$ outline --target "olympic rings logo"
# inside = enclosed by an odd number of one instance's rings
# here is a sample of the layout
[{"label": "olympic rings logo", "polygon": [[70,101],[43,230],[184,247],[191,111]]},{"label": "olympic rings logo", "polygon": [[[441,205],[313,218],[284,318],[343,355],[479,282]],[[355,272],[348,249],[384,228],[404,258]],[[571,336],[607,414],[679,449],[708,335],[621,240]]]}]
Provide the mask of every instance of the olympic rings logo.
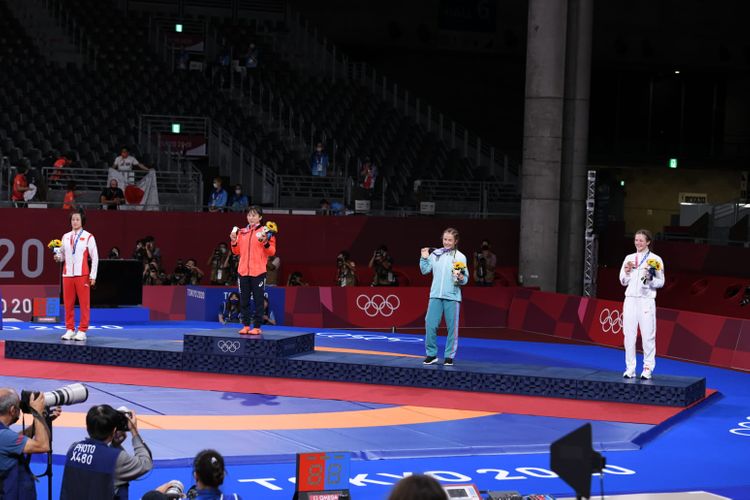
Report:
[{"label": "olympic rings logo", "polygon": [[737,423],[738,427],[730,430],[729,432],[733,434],[745,437],[750,437],[750,417],[749,415],[748,420]]},{"label": "olympic rings logo", "polygon": [[616,309],[611,309],[605,308],[600,312],[599,320],[603,332],[606,333],[619,334],[622,330],[623,326],[622,321],[622,317],[620,311]]},{"label": "olympic rings logo", "polygon": [[385,297],[379,294],[373,295],[372,297],[362,294],[357,297],[356,302],[357,307],[365,313],[369,317],[373,318],[380,314],[384,317],[390,317],[400,306],[400,300],[397,296],[392,294]]},{"label": "olympic rings logo", "polygon": [[236,352],[240,349],[241,343],[237,340],[233,341],[221,339],[217,341],[217,346],[219,350],[225,353],[232,353]]}]

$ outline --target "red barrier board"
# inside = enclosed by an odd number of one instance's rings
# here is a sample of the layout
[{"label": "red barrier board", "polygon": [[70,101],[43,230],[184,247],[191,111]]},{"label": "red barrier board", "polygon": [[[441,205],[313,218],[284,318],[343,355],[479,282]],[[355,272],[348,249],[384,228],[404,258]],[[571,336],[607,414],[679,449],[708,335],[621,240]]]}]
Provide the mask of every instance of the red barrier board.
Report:
[{"label": "red barrier board", "polygon": [[[369,328],[374,329],[395,328],[423,328],[429,295],[429,288],[415,287],[288,287],[286,295],[285,316],[288,325],[333,328]],[[492,287],[486,288],[470,287],[464,289],[460,321],[462,327],[503,327],[507,325],[508,311],[516,288]]]},{"label": "red barrier board", "polygon": [[148,308],[150,320],[155,321],[175,320],[178,321],[185,320],[186,312],[186,286],[149,286],[143,285],[142,305]]},{"label": "red barrier board", "polygon": [[[511,304],[508,324],[510,328],[582,340],[601,345],[619,347],[623,346],[622,317],[622,302],[595,299],[534,291],[518,288]],[[700,362],[719,366],[743,369],[750,369],[750,321],[736,318],[657,307],[657,355]]]}]

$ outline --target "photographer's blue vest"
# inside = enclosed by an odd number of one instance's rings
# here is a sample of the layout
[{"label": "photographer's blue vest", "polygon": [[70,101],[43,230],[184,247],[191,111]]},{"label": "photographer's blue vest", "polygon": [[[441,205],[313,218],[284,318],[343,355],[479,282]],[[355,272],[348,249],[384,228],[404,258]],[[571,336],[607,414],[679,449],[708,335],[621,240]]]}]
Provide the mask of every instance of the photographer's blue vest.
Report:
[{"label": "photographer's blue vest", "polygon": [[[36,490],[35,479],[29,468],[24,455],[18,455],[16,463],[10,469],[0,472],[0,500],[36,500]],[[0,422],[0,428],[7,429],[5,425]]]},{"label": "photographer's blue vest", "polygon": [[122,450],[110,447],[105,443],[90,438],[73,444],[67,454],[61,490],[60,500],[99,499],[115,499],[114,484],[114,473],[117,459]]}]

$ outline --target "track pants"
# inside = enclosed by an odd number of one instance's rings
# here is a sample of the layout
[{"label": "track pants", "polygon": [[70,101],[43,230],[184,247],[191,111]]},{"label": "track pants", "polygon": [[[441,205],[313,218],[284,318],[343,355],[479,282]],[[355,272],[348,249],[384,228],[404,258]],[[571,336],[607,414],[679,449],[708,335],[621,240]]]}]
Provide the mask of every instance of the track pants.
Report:
[{"label": "track pants", "polygon": [[655,342],[656,330],[656,313],[655,302],[654,298],[626,297],[623,306],[623,322],[624,344],[626,356],[626,368],[628,372],[634,373],[636,369],[636,343],[638,328],[640,328],[644,356],[643,367],[653,371],[655,367],[655,356],[656,346]]},{"label": "track pants", "polygon": [[89,326],[90,316],[90,278],[88,274],[84,276],[63,277],[63,294],[65,313],[66,330],[75,330],[75,323],[74,308],[77,296],[80,308],[80,321],[78,330],[82,332],[86,332]]},{"label": "track pants", "polygon": [[437,330],[444,315],[448,332],[444,354],[446,358],[455,358],[458,344],[458,333],[460,302],[453,300],[430,298],[427,312],[425,320],[426,326],[426,333],[425,344],[427,356],[437,356]]},{"label": "track pants", "polygon": [[[264,308],[264,294],[265,290],[266,272],[258,276],[239,276],[238,283],[240,295],[241,315],[242,322],[246,326],[250,326],[252,320],[253,327],[260,328],[263,322]],[[251,319],[250,300],[251,295],[255,304],[255,310]]]}]

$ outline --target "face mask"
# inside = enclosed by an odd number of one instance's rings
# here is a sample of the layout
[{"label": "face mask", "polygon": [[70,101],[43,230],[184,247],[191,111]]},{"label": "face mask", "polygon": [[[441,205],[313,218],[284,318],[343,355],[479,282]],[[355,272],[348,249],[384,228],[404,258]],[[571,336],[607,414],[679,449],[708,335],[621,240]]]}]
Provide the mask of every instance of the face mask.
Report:
[{"label": "face mask", "polygon": [[239,301],[236,299],[230,299],[230,303],[235,304],[237,304]]},{"label": "face mask", "polygon": [[236,195],[241,195],[242,193],[242,191],[241,190],[237,190],[235,191]]},{"label": "face mask", "polygon": [[213,183],[213,187],[216,188],[218,188],[219,187],[218,183]]}]

